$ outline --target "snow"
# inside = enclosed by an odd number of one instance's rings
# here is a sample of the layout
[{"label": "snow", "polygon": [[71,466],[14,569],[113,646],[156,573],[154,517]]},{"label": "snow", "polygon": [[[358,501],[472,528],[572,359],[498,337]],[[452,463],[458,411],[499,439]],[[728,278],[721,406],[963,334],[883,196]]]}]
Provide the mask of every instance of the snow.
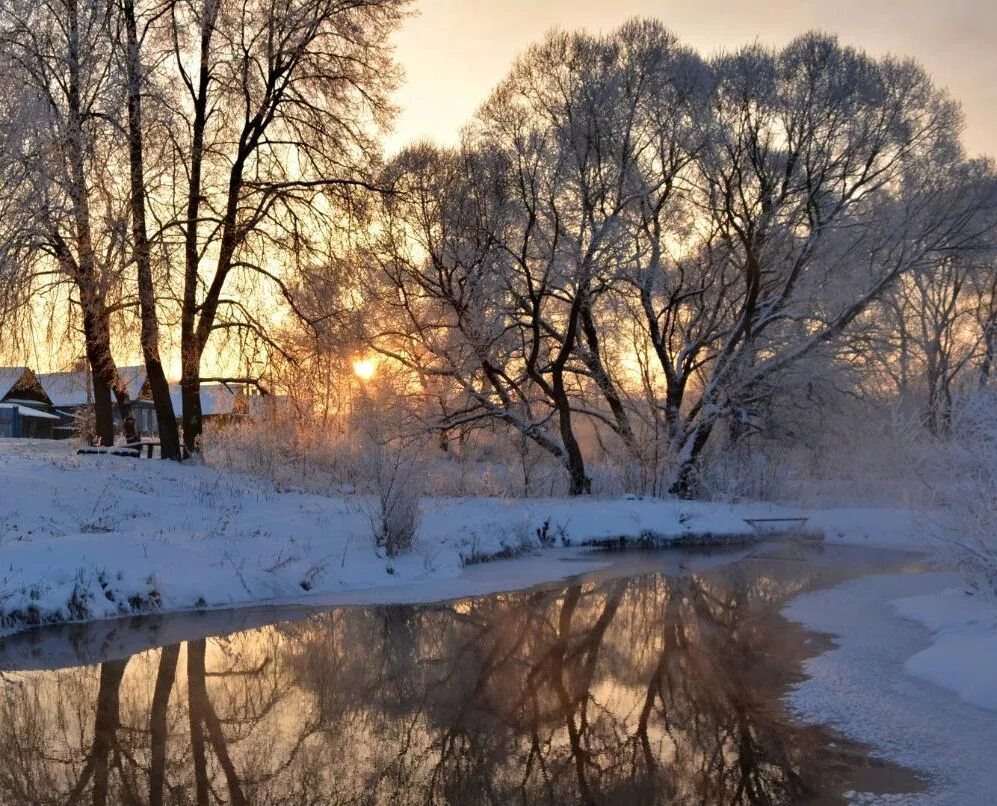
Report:
[{"label": "snow", "polygon": [[[66,371],[38,374],[38,380],[54,407],[71,407],[87,405],[92,399],[90,373],[85,371]],[[145,379],[145,368],[141,366],[125,366],[117,368],[119,377],[125,384],[129,395],[133,400],[138,398]]]},{"label": "snow", "polygon": [[[742,538],[750,530],[744,518],[807,518],[806,530],[821,533],[827,542],[889,548],[933,549],[945,519],[939,512],[864,507],[803,509],[759,503],[726,504],[650,499],[569,499],[425,498],[414,550],[390,560],[371,544],[370,501],[356,494],[324,495],[275,489],[273,483],[195,465],[98,455],[76,456],[65,441],[0,440],[0,635],[13,633],[33,624],[97,620],[140,612],[209,611],[169,622],[178,635],[202,629],[205,617],[246,625],[323,605],[434,601],[520,588],[597,569],[603,559],[578,547],[595,542],[634,539]],[[785,614],[809,628],[835,635],[835,648],[805,662],[808,677],[787,696],[790,707],[805,721],[829,724],[885,759],[923,771],[930,779],[927,792],[888,796],[891,803],[969,804],[989,802],[997,788],[997,771],[990,758],[997,739],[997,613],[991,600],[967,594],[954,573],[909,573],[866,577],[795,599]],[[121,631],[108,622],[90,628],[108,633],[98,644],[106,649],[144,641],[141,631]],[[74,652],[57,632],[50,634],[46,653]],[[852,793],[854,802],[882,802],[867,793]],[[485,564],[481,560],[529,555]]]},{"label": "snow", "polygon": [[[954,688],[963,663],[987,661],[980,650],[967,643],[953,647],[964,654],[944,657],[951,648],[939,643],[926,649],[928,643],[968,624],[963,603],[954,607],[952,590],[961,580],[955,573],[872,575],[797,598],[783,612],[810,629],[833,634],[836,647],[805,662],[806,680],[797,685],[786,699],[794,712],[805,721],[830,725],[850,738],[870,746],[876,756],[919,770],[928,776],[928,789],[923,793],[890,796],[888,803],[956,805],[992,803],[997,787],[997,771],[992,756],[997,743],[997,721],[992,713],[930,682],[913,659],[940,646],[942,654],[929,654],[934,670],[945,669],[944,685]],[[976,681],[995,670],[992,660],[972,674]],[[905,616],[914,615],[940,630],[933,638],[922,625]],[[886,802],[855,793],[854,802]]]},{"label": "snow", "polygon": [[39,419],[59,420],[59,417],[27,406],[15,404],[0,404],[1,408],[11,408],[17,410],[21,417],[29,417]]},{"label": "snow", "polygon": [[[670,540],[743,537],[749,530],[744,518],[807,516],[833,540],[890,546],[912,530],[911,514],[901,510],[838,510],[802,512],[766,504],[731,505],[665,500],[430,498],[422,500],[422,518],[414,550],[392,560],[378,553],[371,544],[370,501],[360,496],[279,491],[265,481],[197,466],[102,455],[74,456],[67,443],[0,439],[0,632],[12,632],[35,623],[90,620],[143,612],[217,608],[370,591],[382,602],[411,585],[424,586],[420,595],[440,599],[466,592],[467,563],[537,551],[542,545],[573,546],[604,540],[649,538]],[[506,590],[560,575],[532,558],[529,563],[490,569],[488,576]]]},{"label": "snow", "polygon": [[[228,387],[222,384],[202,384],[199,392],[202,416],[209,416],[231,414],[236,412],[238,396]],[[175,412],[182,412],[182,387],[177,383],[170,383],[169,390],[172,405]]]},{"label": "snow", "polygon": [[980,707],[997,711],[997,609],[993,601],[981,595],[968,596],[963,586],[939,592],[895,600],[892,605],[901,617],[920,623],[932,632],[931,646],[912,656],[903,666],[908,673],[954,692],[964,700]]},{"label": "snow", "polygon": [[827,542],[858,545],[880,548],[935,550],[940,527],[948,520],[938,511],[892,508],[860,507],[808,510],[807,528],[823,534]]},{"label": "snow", "polygon": [[0,400],[6,397],[11,390],[23,380],[29,371],[26,366],[20,366],[16,367],[0,367]]}]

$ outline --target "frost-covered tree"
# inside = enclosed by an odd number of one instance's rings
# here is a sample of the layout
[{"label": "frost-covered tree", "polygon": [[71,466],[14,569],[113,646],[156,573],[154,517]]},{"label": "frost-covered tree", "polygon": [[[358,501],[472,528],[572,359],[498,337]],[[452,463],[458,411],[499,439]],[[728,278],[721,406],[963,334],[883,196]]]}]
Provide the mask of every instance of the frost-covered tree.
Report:
[{"label": "frost-covered tree", "polygon": [[958,108],[916,64],[890,59],[876,60],[823,35],[807,34],[776,54],[755,46],[714,60],[708,136],[688,168],[684,228],[675,228],[675,217],[641,228],[648,245],[636,252],[643,279],[641,294],[649,331],[666,378],[666,408],[676,465],[671,491],[685,496],[695,492],[698,460],[717,424],[752,406],[770,378],[839,339],[864,310],[901,278],[969,240],[981,198],[959,183]]},{"label": "frost-covered tree", "polygon": [[380,266],[384,286],[370,300],[385,316],[367,324],[378,349],[458,390],[460,402],[437,421],[443,429],[487,419],[513,426],[563,462],[573,494],[590,488],[579,424],[614,437],[638,458],[650,433],[664,442],[660,462],[674,494],[696,494],[701,457],[717,426],[744,423],[792,377],[805,376],[807,361],[826,367],[853,348],[852,335],[871,305],[908,278],[926,276],[975,248],[991,223],[985,213],[992,194],[964,163],[959,144],[960,110],[915,63],[888,58],[876,59],[820,34],[807,34],[778,52],[755,46],[703,63],[657,23],[633,21],[611,35],[555,34],[523,55],[465,131],[460,148],[450,151],[419,145],[402,154],[390,169],[399,193],[386,205],[377,243],[360,262]]},{"label": "frost-covered tree", "polygon": [[14,0],[0,8],[0,70],[12,86],[0,155],[6,207],[2,223],[2,260],[6,276],[20,287],[19,301],[30,306],[32,295],[68,285],[80,310],[86,354],[93,376],[97,436],[106,444],[113,444],[112,392],[120,409],[126,438],[136,438],[127,387],[119,377],[111,349],[112,314],[129,303],[121,297],[121,272],[126,258],[123,225],[127,215],[116,169],[121,163],[117,126],[123,98],[115,81],[112,36],[116,7],[103,0],[53,0],[39,3]]},{"label": "frost-covered tree", "polygon": [[915,406],[928,430],[935,436],[947,434],[957,397],[989,382],[994,352],[994,331],[997,320],[997,282],[994,225],[997,221],[997,179],[990,164],[978,160],[965,166],[964,184],[981,202],[974,228],[980,236],[969,240],[962,249],[950,250],[908,274],[895,284],[872,309],[871,350],[870,374],[886,380],[886,394],[898,396],[905,404]]},{"label": "frost-covered tree", "polygon": [[991,596],[997,596],[997,496],[993,495],[997,487],[997,390],[991,387],[975,390],[960,397],[953,408],[947,436],[935,444],[924,469],[928,474],[930,487],[952,513],[955,528],[946,535],[946,559],[954,560],[974,586]]},{"label": "frost-covered tree", "polygon": [[668,99],[683,103],[704,83],[705,67],[658,24],[634,22],[610,37],[558,33],[523,55],[468,128],[461,148],[450,153],[417,146],[394,162],[399,198],[391,200],[386,211],[388,240],[382,244],[389,292],[381,297],[403,314],[403,339],[390,327],[376,339],[380,349],[399,355],[415,370],[446,377],[460,388],[461,403],[443,414],[439,427],[450,430],[486,418],[509,424],[563,462],[574,495],[591,489],[577,428],[579,419],[593,421],[612,432],[632,454],[640,451],[631,412],[618,380],[612,331],[604,326],[602,308],[632,255],[626,220],[639,199],[629,169],[635,153],[653,151],[661,146],[643,122]]}]

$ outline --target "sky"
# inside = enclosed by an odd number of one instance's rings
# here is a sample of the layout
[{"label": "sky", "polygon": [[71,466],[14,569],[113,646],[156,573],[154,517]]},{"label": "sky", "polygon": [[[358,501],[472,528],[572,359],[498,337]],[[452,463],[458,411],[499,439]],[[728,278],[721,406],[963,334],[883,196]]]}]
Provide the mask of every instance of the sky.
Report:
[{"label": "sky", "polygon": [[386,145],[392,151],[409,141],[426,138],[450,144],[495,84],[504,77],[516,55],[552,28],[610,31],[632,16],[658,17],[687,44],[706,54],[756,41],[777,46],[810,29],[836,32],[843,42],[879,54],[889,53],[914,57],[963,104],[966,120],[965,142],[970,152],[997,156],[997,0],[532,0],[414,0],[415,13],[396,35],[396,56],[407,76],[394,101],[402,109]]}]

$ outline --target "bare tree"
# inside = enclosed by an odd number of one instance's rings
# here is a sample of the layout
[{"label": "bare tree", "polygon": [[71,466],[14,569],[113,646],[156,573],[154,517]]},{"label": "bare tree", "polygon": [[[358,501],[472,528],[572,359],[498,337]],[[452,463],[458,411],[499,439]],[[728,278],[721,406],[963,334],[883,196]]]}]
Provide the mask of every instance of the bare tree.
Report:
[{"label": "bare tree", "polygon": [[976,250],[989,227],[990,194],[961,160],[958,107],[913,63],[867,56],[823,35],[808,33],[777,54],[755,46],[704,65],[655,23],[633,22],[609,37],[556,34],[521,58],[466,132],[461,148],[450,153],[419,145],[399,157],[393,168],[400,193],[386,208],[382,244],[362,261],[381,265],[387,287],[371,297],[390,312],[368,323],[378,350],[453,387],[463,402],[441,414],[439,428],[456,428],[487,419],[510,424],[563,462],[574,494],[590,487],[577,426],[579,416],[616,435],[636,455],[635,406],[617,369],[626,355],[615,317],[638,317],[644,324],[629,337],[633,355],[643,355],[645,338],[658,366],[642,365],[640,382],[653,410],[649,422],[663,421],[673,494],[696,494],[700,459],[717,423],[743,424],[810,358],[831,363],[866,310],[907,275],[930,277],[958,251]]},{"label": "bare tree", "polygon": [[665,409],[676,467],[670,491],[684,496],[696,493],[699,459],[717,423],[732,416],[771,389],[765,382],[838,339],[867,307],[901,277],[968,241],[981,200],[977,193],[962,193],[958,179],[948,179],[958,165],[958,109],[915,64],[888,59],[877,61],[821,35],[808,34],[775,55],[756,46],[716,60],[708,139],[688,168],[686,225],[680,229],[658,215],[654,197],[645,205],[638,237],[646,238],[640,264],[642,305],[666,381]]},{"label": "bare tree", "polygon": [[26,288],[65,281],[72,285],[81,314],[87,356],[93,375],[97,435],[106,444],[113,444],[112,391],[121,412],[125,437],[132,441],[135,433],[128,390],[118,375],[111,349],[111,317],[116,305],[108,298],[117,283],[121,263],[120,208],[113,178],[115,157],[113,118],[118,107],[111,80],[110,30],[113,9],[101,0],[56,0],[40,3],[8,3],[0,12],[0,55],[5,73],[25,88],[19,100],[28,107],[15,117],[19,147],[5,155],[21,164],[12,168],[9,161],[2,167],[9,189],[17,195],[7,204],[18,207],[6,236],[5,261],[21,261],[20,281]]},{"label": "bare tree", "polygon": [[869,370],[890,379],[888,392],[916,405],[923,413],[923,422],[934,436],[945,436],[949,429],[956,396],[978,386],[986,386],[992,362],[995,313],[995,294],[993,226],[997,219],[997,187],[991,165],[980,161],[966,165],[964,183],[981,201],[976,228],[981,235],[961,250],[949,252],[905,277],[889,291],[875,309],[876,326],[871,329],[877,340],[879,363]]},{"label": "bare tree", "polygon": [[202,426],[199,392],[202,359],[211,335],[220,330],[248,333],[279,352],[280,348],[269,335],[267,307],[254,306],[250,297],[262,282],[273,287],[266,300],[278,296],[294,308],[286,273],[274,267],[281,262],[289,270],[315,259],[316,239],[331,217],[348,216],[354,191],[370,186],[370,162],[376,151],[373,125],[384,124],[391,109],[386,98],[395,78],[387,37],[403,15],[405,0],[297,0],[277,6],[257,1],[230,8],[215,0],[179,0],[170,6],[172,59],[170,74],[176,89],[172,102],[177,122],[171,134],[176,168],[168,201],[176,207],[165,228],[181,235],[183,264],[180,314],[184,440],[193,449]]},{"label": "bare tree", "polygon": [[[142,46],[134,0],[122,0],[121,9],[125,40],[123,59],[127,90],[127,124],[132,247],[137,278],[141,325],[140,341],[149,385],[156,413],[162,458],[179,460],[181,456],[178,426],[160,353],[159,321],[153,276],[151,247],[147,228],[144,136],[142,114],[143,79]],[[142,31],[148,33],[150,23],[156,20],[155,14]]]},{"label": "bare tree", "polygon": [[[450,154],[419,146],[398,158],[393,168],[402,175],[399,200],[390,201],[383,261],[390,289],[379,298],[398,311],[394,321],[408,321],[403,335],[389,328],[377,344],[418,371],[448,378],[459,387],[463,401],[443,414],[438,426],[448,430],[489,418],[509,424],[563,462],[574,495],[591,489],[578,430],[579,419],[607,428],[632,455],[640,452],[631,410],[614,368],[619,344],[600,311],[631,256],[625,221],[641,197],[635,190],[631,168],[635,153],[655,149],[660,133],[641,126],[648,109],[666,97],[685,99],[702,79],[703,65],[658,24],[634,22],[609,37],[556,34],[526,53],[485,105],[466,134],[462,150]],[[419,242],[413,251],[405,235]]]}]

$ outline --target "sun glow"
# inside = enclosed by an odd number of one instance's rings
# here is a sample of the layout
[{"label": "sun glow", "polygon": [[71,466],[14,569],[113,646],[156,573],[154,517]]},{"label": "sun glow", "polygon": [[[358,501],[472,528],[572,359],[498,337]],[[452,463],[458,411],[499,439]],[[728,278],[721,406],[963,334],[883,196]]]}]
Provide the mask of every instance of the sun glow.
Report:
[{"label": "sun glow", "polygon": [[352,364],[353,370],[355,375],[362,380],[370,380],[374,375],[376,371],[376,362],[372,359],[355,359]]}]

